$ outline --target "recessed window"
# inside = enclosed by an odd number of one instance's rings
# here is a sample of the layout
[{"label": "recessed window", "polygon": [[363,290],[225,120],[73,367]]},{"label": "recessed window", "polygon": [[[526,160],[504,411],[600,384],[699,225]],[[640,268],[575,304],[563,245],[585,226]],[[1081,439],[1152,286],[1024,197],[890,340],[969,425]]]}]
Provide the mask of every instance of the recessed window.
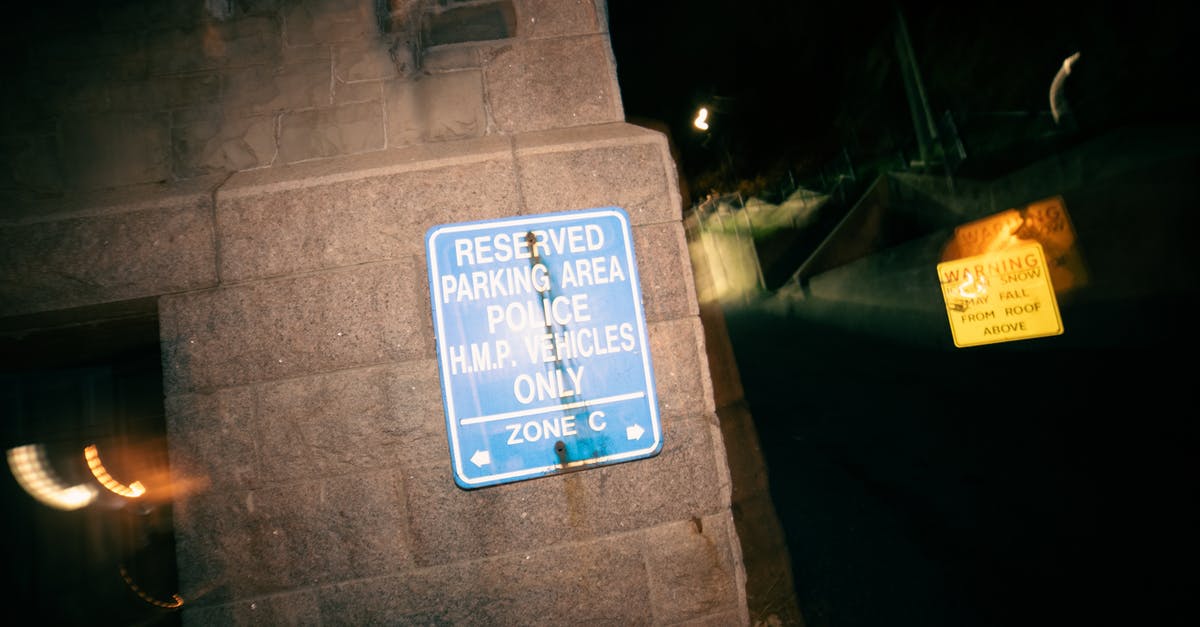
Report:
[{"label": "recessed window", "polygon": [[513,7],[509,0],[494,2],[488,2],[454,5],[448,8],[431,10],[424,15],[422,27],[423,41],[426,46],[503,39],[514,36],[516,23]]}]

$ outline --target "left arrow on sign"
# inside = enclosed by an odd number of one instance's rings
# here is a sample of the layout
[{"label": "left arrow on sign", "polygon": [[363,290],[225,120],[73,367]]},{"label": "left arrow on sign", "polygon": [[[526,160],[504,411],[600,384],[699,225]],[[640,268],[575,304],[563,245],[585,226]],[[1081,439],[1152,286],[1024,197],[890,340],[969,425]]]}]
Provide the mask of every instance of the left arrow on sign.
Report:
[{"label": "left arrow on sign", "polygon": [[478,467],[490,464],[490,452],[486,451],[477,450],[469,460]]}]

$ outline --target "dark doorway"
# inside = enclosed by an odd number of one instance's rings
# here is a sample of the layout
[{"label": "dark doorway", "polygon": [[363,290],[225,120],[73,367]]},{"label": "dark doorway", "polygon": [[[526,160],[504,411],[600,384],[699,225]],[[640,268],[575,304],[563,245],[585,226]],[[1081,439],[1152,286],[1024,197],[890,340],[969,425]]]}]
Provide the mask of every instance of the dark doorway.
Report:
[{"label": "dark doorway", "polygon": [[169,486],[157,317],[153,300],[0,321],[0,411],[8,469],[2,482],[5,607],[45,624],[179,625],[174,538]]}]

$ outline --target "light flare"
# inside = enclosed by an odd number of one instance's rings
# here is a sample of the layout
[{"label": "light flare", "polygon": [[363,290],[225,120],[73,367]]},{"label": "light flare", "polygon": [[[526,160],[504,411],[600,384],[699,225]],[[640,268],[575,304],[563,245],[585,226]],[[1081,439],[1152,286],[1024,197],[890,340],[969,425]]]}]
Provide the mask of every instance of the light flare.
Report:
[{"label": "light flare", "polygon": [[709,113],[706,107],[701,107],[698,112],[696,117],[693,122],[693,125],[700,130],[708,130],[709,126],[707,119]]},{"label": "light flare", "polygon": [[119,566],[120,573],[123,579],[129,587],[139,598],[148,603],[155,606],[168,609],[173,609],[181,607],[184,603],[183,598],[177,593],[172,595],[171,600],[166,602],[155,599],[142,590],[133,580],[124,565]]},{"label": "light flare", "polygon": [[16,447],[7,451],[8,464],[19,485],[40,502],[53,508],[67,511],[79,509],[88,505],[97,497],[97,490],[91,486],[83,484],[68,486],[54,474],[42,445],[34,444]]},{"label": "light flare", "polygon": [[94,477],[107,489],[116,494],[129,498],[136,498],[145,493],[145,486],[139,481],[135,481],[127,486],[115,480],[104,467],[100,459],[97,448],[94,444],[89,444],[84,451],[85,460]]}]

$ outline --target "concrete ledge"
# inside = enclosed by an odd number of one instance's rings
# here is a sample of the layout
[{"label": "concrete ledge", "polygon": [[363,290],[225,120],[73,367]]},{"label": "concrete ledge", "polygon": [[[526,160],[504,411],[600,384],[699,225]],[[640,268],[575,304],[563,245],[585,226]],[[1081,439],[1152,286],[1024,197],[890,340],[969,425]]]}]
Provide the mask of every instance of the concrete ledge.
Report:
[{"label": "concrete ledge", "polygon": [[665,151],[668,147],[665,135],[660,132],[624,122],[615,122],[565,128],[544,130],[521,133],[513,136],[513,141],[518,155],[529,155],[552,152],[572,151],[580,149],[646,143],[660,145]]},{"label": "concrete ledge", "polygon": [[[518,199],[512,163],[507,152],[490,160],[457,161],[441,158],[420,162],[420,168],[411,168],[403,162],[390,168],[378,167],[357,178],[325,177],[322,185],[307,179],[284,179],[279,182],[251,186],[239,184],[228,193],[218,193],[217,221],[222,281],[238,281],[415,256],[424,257],[424,232],[437,223],[494,218],[518,214]],[[276,225],[293,225],[297,228],[280,228]]]},{"label": "concrete ledge", "polygon": [[175,187],[147,186],[121,193],[103,194],[91,201],[76,196],[58,203],[32,204],[12,213],[20,215],[0,223],[0,317],[118,301],[209,287],[216,284],[210,181],[197,185]]},{"label": "concrete ledge", "polygon": [[220,189],[216,196],[218,203],[238,197],[257,195],[275,191],[295,190],[338,182],[385,176],[402,172],[433,169],[444,166],[469,164],[511,157],[511,138],[494,136],[466,140],[415,145],[381,151],[235,173]]}]

